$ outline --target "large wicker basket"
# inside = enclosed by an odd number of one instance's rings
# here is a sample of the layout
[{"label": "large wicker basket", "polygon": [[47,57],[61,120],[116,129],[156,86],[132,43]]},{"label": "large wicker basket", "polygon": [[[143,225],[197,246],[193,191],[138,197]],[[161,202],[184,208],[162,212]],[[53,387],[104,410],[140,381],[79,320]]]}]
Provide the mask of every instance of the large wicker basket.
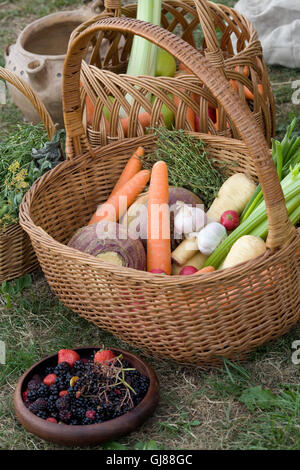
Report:
[{"label": "large wicker basket", "polygon": [[[97,33],[92,39],[93,48],[89,50],[89,65],[85,63],[82,70],[82,103],[89,98],[95,109],[92,119],[87,120],[87,131],[89,140],[93,146],[104,145],[126,137],[144,136],[145,131],[139,122],[138,116],[142,109],[151,114],[151,126],[162,125],[161,107],[164,103],[175,114],[175,128],[193,130],[186,112],[187,107],[191,108],[199,117],[200,132],[241,138],[234,124],[222,106],[196,76],[183,75],[175,78],[157,77],[133,77],[125,74],[132,43],[132,34],[108,31]],[[269,145],[275,134],[275,105],[267,70],[256,31],[248,20],[232,8],[203,0],[165,0],[162,9],[162,24],[164,29],[171,31],[199,50],[235,87],[241,99],[249,105],[257,122],[262,129]],[[114,16],[135,17],[137,5],[133,4],[121,7],[121,0],[106,0],[106,11],[81,25],[72,33],[70,45],[80,33],[103,17]],[[120,122],[119,111],[121,107],[129,117],[128,130],[126,133]],[[104,107],[111,111],[110,126],[105,125]],[[254,95],[250,101],[245,99],[244,86]],[[216,126],[209,112],[209,107],[218,117]],[[150,99],[150,95],[158,97],[154,104]],[[182,104],[174,103],[176,95]],[[127,99],[128,95],[132,97],[130,107]],[[115,99],[113,105],[109,95]]]},{"label": "large wicker basket", "polygon": [[[11,224],[5,229],[0,230],[0,283],[9,280],[16,278],[26,273],[34,271],[38,267],[38,262],[28,236],[23,230],[19,224]],[[56,130],[51,118],[45,107],[39,98],[28,84],[18,76],[0,66],[0,77],[14,86],[28,99],[37,111],[45,127],[50,140]]]},{"label": "large wicker basket", "polygon": [[[181,363],[206,366],[220,363],[222,357],[234,359],[239,358],[263,343],[287,332],[298,321],[300,304],[299,261],[300,237],[289,221],[281,188],[268,146],[251,113],[219,71],[213,69],[207,60],[190,45],[159,27],[129,19],[112,18],[103,20],[84,31],[73,44],[64,67],[64,106],[68,151],[77,156],[62,163],[38,180],[24,197],[20,210],[21,225],[29,234],[41,265],[50,286],[63,303],[93,323],[153,355],[173,359]],[[204,134],[194,134],[205,142],[210,156],[223,161],[230,161],[232,172],[241,171],[258,178],[262,186],[269,220],[268,249],[265,255],[236,267],[201,276],[163,276],[112,265],[67,246],[68,241],[76,230],[87,223],[98,204],[106,200],[130,155],[137,146],[143,145],[148,152],[155,147],[154,135],[124,140],[89,152],[84,151],[90,146],[81,121],[80,102],[80,68],[82,56],[90,38],[97,32],[108,31],[134,32],[168,49],[200,78],[229,115],[245,142]]]}]

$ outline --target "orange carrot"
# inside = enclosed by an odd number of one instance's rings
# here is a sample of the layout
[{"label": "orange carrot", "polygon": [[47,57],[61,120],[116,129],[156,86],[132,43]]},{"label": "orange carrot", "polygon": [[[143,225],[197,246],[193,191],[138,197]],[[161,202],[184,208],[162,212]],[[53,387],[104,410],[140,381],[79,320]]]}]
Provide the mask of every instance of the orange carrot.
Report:
[{"label": "orange carrot", "polygon": [[151,174],[149,170],[142,170],[137,173],[128,181],[112,196],[110,196],[106,202],[98,207],[96,212],[91,219],[88,225],[102,221],[113,221],[117,222],[121,216],[125,213],[127,209],[135,200],[142,191],[150,179]]},{"label": "orange carrot", "polygon": [[[246,100],[254,100],[254,96],[252,92],[244,85],[244,92]],[[233,87],[237,92],[238,90],[238,85],[236,80],[230,80],[230,82]],[[261,96],[263,93],[263,88],[261,84],[258,84],[257,87],[258,91],[260,94]]]},{"label": "orange carrot", "polygon": [[168,177],[168,171],[166,163],[162,161],[158,161],[153,165],[148,197],[148,227],[147,250],[147,268],[149,272],[159,269],[168,275],[171,275],[171,251],[170,228],[170,218],[168,202],[169,200]]},{"label": "orange carrot", "polygon": [[195,274],[201,274],[213,272],[215,271],[215,268],[212,266],[208,266],[206,267],[205,267],[196,272]]},{"label": "orange carrot", "polygon": [[[138,115],[138,119],[141,125],[144,130],[148,127],[150,126],[151,116],[148,112],[143,112]],[[129,118],[127,117],[121,119],[121,124],[123,129],[124,135],[126,138],[128,136]]]},{"label": "orange carrot", "polygon": [[142,166],[142,162],[140,158],[140,156],[144,156],[144,151],[143,147],[138,147],[135,152],[131,156],[123,170],[123,171],[114,188],[110,196],[110,197],[113,195],[138,172],[141,170]]},{"label": "orange carrot", "polygon": [[94,114],[94,105],[89,95],[86,95],[86,99],[85,103],[86,107],[86,117],[87,125],[91,126],[93,122]]}]

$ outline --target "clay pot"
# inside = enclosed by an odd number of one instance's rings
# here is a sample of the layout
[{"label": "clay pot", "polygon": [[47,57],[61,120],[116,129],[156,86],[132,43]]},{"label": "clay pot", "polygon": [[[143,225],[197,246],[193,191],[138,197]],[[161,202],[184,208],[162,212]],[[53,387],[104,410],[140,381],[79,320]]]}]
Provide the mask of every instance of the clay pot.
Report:
[{"label": "clay pot", "polygon": [[[78,25],[91,18],[95,13],[93,9],[86,7],[72,11],[64,11],[51,14],[35,21],[28,25],[19,36],[15,44],[7,46],[5,57],[6,68],[18,75],[24,80],[28,82],[44,103],[53,120],[59,127],[63,127],[62,97],[61,93],[62,83],[62,71],[69,39],[72,32]],[[13,102],[20,108],[26,120],[35,123],[40,121],[39,117],[36,112],[26,98],[14,87],[8,85],[9,93]]]},{"label": "clay pot", "polygon": [[[141,373],[149,377],[150,383],[147,393],[141,402],[130,411],[119,417],[102,423],[89,425],[69,425],[61,423],[52,423],[36,416],[26,408],[22,398],[22,394],[27,388],[28,383],[34,375],[43,372],[47,366],[56,365],[58,359],[57,354],[45,358],[31,367],[19,380],[14,393],[14,408],[18,419],[23,426],[30,432],[41,438],[61,445],[72,446],[80,446],[95,445],[105,441],[112,440],[129,433],[136,429],[152,415],[159,401],[159,383],[156,375],[152,368],[144,361],[137,356],[133,354],[123,350],[115,348],[110,348],[116,356],[122,354],[124,359]],[[93,352],[99,350],[99,346],[73,349],[79,353],[81,358],[89,358]]]}]

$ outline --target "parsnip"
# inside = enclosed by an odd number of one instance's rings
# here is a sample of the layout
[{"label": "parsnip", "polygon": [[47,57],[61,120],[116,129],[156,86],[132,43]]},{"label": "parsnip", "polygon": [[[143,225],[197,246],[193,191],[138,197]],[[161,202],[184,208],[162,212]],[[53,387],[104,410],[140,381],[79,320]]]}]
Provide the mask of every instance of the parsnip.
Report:
[{"label": "parsnip", "polygon": [[232,246],[220,269],[232,267],[239,264],[247,261],[253,259],[262,254],[266,251],[266,245],[264,241],[259,237],[251,235],[246,235],[239,238]]},{"label": "parsnip", "polygon": [[209,218],[213,219],[218,222],[220,222],[221,215],[228,210],[233,210],[239,213],[240,215],[250,199],[256,188],[256,184],[243,173],[236,173],[226,180],[221,187],[216,198],[209,209],[206,214]]},{"label": "parsnip", "polygon": [[186,261],[184,265],[180,266],[175,263],[172,264],[172,275],[178,275],[182,268],[186,266],[192,266],[199,270],[201,269],[205,262],[207,258],[207,256],[203,254],[199,252]]},{"label": "parsnip", "polygon": [[198,244],[197,237],[191,237],[193,238],[188,238],[184,239],[176,249],[172,252],[171,257],[174,262],[182,267],[187,261],[199,251],[198,248]]}]

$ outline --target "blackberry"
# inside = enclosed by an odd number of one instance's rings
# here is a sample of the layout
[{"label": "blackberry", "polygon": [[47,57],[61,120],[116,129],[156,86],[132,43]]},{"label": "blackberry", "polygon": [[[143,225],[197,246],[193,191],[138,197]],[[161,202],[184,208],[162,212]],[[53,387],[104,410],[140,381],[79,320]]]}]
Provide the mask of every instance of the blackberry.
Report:
[{"label": "blackberry", "polygon": [[49,396],[49,387],[46,385],[42,383],[37,391],[37,394],[39,398],[45,398]]},{"label": "blackberry", "polygon": [[36,416],[42,418],[42,419],[46,419],[48,416],[46,411],[38,411],[36,414]]},{"label": "blackberry", "polygon": [[36,390],[34,389],[32,389],[28,391],[27,397],[28,401],[32,403],[33,402],[38,398],[38,395]]},{"label": "blackberry", "polygon": [[55,372],[53,372],[55,368],[56,367],[49,367],[49,366],[45,368],[45,376],[50,375],[48,374],[52,374]]},{"label": "blackberry", "polygon": [[40,411],[46,411],[48,402],[43,398],[39,398],[33,402],[29,407],[29,409],[32,413],[36,414]]},{"label": "blackberry", "polygon": [[58,398],[58,395],[59,391],[57,385],[54,384],[49,387],[49,395]]},{"label": "blackberry", "polygon": [[86,411],[87,405],[87,401],[84,397],[80,397],[75,400],[74,404],[76,408],[84,408]]},{"label": "blackberry", "polygon": [[58,410],[68,410],[70,407],[70,400],[68,396],[66,394],[65,396],[58,398],[55,403]]},{"label": "blackberry", "polygon": [[55,368],[53,372],[54,374],[59,375],[70,371],[70,365],[66,362],[60,362]]},{"label": "blackberry", "polygon": [[85,425],[95,424],[95,420],[89,419],[91,418],[86,418],[86,417],[82,419],[82,424]]},{"label": "blackberry", "polygon": [[64,422],[65,423],[67,423],[71,420],[72,416],[72,412],[70,410],[62,409],[64,410],[60,410],[59,415],[60,420]]},{"label": "blackberry", "polygon": [[57,386],[58,391],[61,391],[67,389],[69,386],[69,382],[65,377],[61,375],[62,376],[58,376],[55,382],[56,388]]},{"label": "blackberry", "polygon": [[56,411],[57,407],[56,409],[56,398],[54,396],[50,396],[48,400],[47,406],[47,410],[51,413]]},{"label": "blackberry", "polygon": [[79,425],[81,424],[80,420],[74,418],[73,417],[69,423],[69,425]]},{"label": "blackberry", "polygon": [[70,400],[72,400],[76,399],[76,392],[73,387],[69,387],[67,390]]},{"label": "blackberry", "polygon": [[77,408],[72,408],[72,412],[75,417],[81,419],[83,419],[84,418],[86,413],[86,409],[81,407]]},{"label": "blackberry", "polygon": [[86,364],[81,360],[77,360],[74,365],[73,368],[74,368],[74,372],[84,372],[86,368]]},{"label": "blackberry", "polygon": [[27,389],[28,388],[30,390],[37,390],[40,386],[42,382],[42,378],[37,374],[36,373],[28,383]]}]

